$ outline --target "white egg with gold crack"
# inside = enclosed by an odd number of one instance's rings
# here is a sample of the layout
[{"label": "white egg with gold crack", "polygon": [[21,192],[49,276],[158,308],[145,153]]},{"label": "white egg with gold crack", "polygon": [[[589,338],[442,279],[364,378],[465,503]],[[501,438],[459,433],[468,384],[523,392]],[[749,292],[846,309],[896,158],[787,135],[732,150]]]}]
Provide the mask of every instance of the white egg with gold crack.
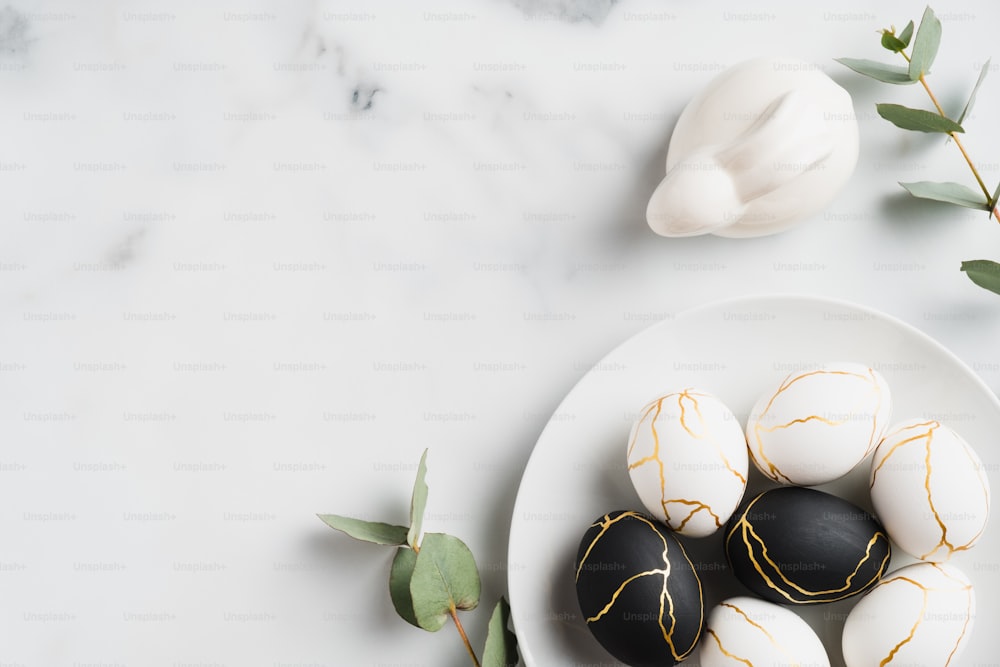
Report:
[{"label": "white egg with gold crack", "polygon": [[845,475],[875,449],[887,429],[891,415],[891,394],[885,378],[877,371],[865,365],[851,362],[835,362],[809,367],[789,375],[762,394],[752,409],[745,429],[750,455],[755,465],[765,476],[778,483],[809,486],[830,482]]},{"label": "white egg with gold crack", "polygon": [[794,612],[779,605],[749,596],[740,596],[727,599],[716,605],[709,614],[699,649],[700,667],[731,667],[738,664],[751,665],[755,667],[786,667],[793,665],[816,667],[830,667],[830,662],[823,643],[805,620]]},{"label": "white egg with gold crack", "polygon": [[983,534],[988,520],[990,507],[990,488],[982,461],[971,446],[953,429],[934,419],[910,419],[892,427],[876,449],[871,462],[869,480],[872,503],[891,539],[906,552],[922,560],[938,562],[948,560],[955,554],[971,549]]},{"label": "white egg with gold crack", "polygon": [[713,394],[693,388],[686,388],[661,395],[644,406],[632,428],[627,447],[627,466],[633,486],[647,510],[676,532],[691,537],[707,536],[724,526],[742,499],[747,484],[748,460],[746,441],[740,424],[729,408]]},{"label": "white egg with gold crack", "polygon": [[958,660],[972,633],[976,611],[976,600],[971,582],[963,572],[949,564],[920,562],[893,571],[854,606],[847,618],[842,633],[842,649],[847,667],[871,667],[877,665],[922,665],[938,667],[961,664]]}]

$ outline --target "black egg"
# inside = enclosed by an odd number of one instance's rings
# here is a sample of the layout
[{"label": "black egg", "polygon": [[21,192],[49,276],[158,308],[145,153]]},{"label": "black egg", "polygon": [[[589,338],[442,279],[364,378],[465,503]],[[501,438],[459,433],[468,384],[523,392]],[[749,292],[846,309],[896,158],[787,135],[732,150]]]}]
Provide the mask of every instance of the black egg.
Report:
[{"label": "black egg", "polygon": [[890,546],[887,534],[874,516],[844,499],[817,490],[798,487],[783,487],[769,490],[741,504],[726,526],[725,548],[728,560],[736,576],[749,589],[766,600],[786,604],[810,604],[836,601],[862,593],[874,587],[885,572],[890,560]]},{"label": "black egg", "polygon": [[580,608],[590,630],[601,645],[617,659],[633,667],[668,667],[685,658],[694,648],[700,635],[704,618],[704,606],[701,583],[692,563],[681,545],[666,527],[647,515],[631,511],[616,511],[604,515],[591,525],[582,538],[575,563],[576,590]]}]

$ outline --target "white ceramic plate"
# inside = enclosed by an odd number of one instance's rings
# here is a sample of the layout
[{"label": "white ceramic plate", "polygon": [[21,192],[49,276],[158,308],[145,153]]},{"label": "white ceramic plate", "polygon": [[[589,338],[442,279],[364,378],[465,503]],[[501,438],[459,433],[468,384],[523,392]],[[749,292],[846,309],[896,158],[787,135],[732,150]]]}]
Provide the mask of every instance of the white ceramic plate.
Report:
[{"label": "white ceramic plate", "polygon": [[[637,409],[657,394],[676,387],[697,386],[716,394],[744,421],[759,392],[802,366],[828,361],[858,361],[876,368],[886,377],[893,393],[893,422],[910,417],[936,418],[954,428],[976,448],[992,478],[1000,478],[1000,402],[974,372],[940,344],[914,328],[881,313],[842,302],[798,296],[767,296],[731,300],[700,307],[648,328],[622,344],[591,369],[569,393],[543,430],[523,475],[513,513],[509,547],[509,594],[524,662],[530,667],[597,665],[609,667],[619,664],[594,641],[578,613],[571,568],[580,537],[596,517],[615,509],[642,509],[625,469],[625,443]],[[1000,529],[994,520],[975,548],[951,559],[971,577],[977,590],[978,611],[972,638],[958,665],[994,664],[996,654],[993,634],[1000,621]],[[686,542],[690,555],[700,557],[707,606],[741,590],[726,569],[720,534]],[[842,666],[839,631],[855,600],[798,609],[826,643],[833,666]],[[823,487],[870,509],[865,491],[867,460],[844,479]],[[913,561],[896,549],[892,568]],[[764,484],[759,475],[751,480],[751,490]],[[697,651],[684,664],[697,666]]]}]

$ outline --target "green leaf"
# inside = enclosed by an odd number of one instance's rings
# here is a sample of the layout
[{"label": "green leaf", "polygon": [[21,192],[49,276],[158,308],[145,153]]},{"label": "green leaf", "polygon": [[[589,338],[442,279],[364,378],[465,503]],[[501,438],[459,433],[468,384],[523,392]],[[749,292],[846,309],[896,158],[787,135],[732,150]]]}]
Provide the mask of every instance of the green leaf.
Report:
[{"label": "green leaf", "polygon": [[997,206],[1000,201],[1000,182],[998,185],[991,199],[989,210],[990,210],[990,215],[992,216],[994,210]]},{"label": "green leaf", "polygon": [[883,31],[881,39],[881,45],[888,50],[897,53],[906,48],[906,44],[901,41],[896,35],[889,31]]},{"label": "green leaf", "polygon": [[908,70],[910,78],[915,81],[928,72],[936,56],[941,38],[941,24],[930,7],[927,6],[923,15],[914,40]]},{"label": "green leaf", "polygon": [[886,83],[901,85],[909,85],[915,83],[909,76],[905,68],[889,65],[866,59],[840,58],[835,60],[858,73]]},{"label": "green leaf", "polygon": [[425,479],[427,450],[425,449],[419,462],[417,474],[412,493],[410,515],[410,525],[406,540],[412,547],[417,548],[417,544],[422,528],[422,521],[428,494],[428,489]]},{"label": "green leaf", "polygon": [[377,522],[371,522],[342,516],[334,514],[316,514],[320,519],[329,526],[354,538],[360,540],[383,545],[400,545],[406,543],[407,531],[406,527]]},{"label": "green leaf", "polygon": [[909,45],[913,34],[914,28],[914,23],[911,19],[908,23],[898,37],[900,41],[904,44],[904,47]]},{"label": "green leaf", "polygon": [[941,182],[919,181],[921,182],[900,183],[909,193],[915,197],[954,204],[968,208],[983,210],[990,210],[989,204],[984,201],[983,195],[961,184],[950,182]]},{"label": "green leaf", "polygon": [[516,635],[508,627],[510,619],[510,607],[505,598],[501,597],[493,612],[489,623],[487,637],[483,654],[482,667],[516,667],[519,660]]},{"label": "green leaf", "polygon": [[877,104],[876,109],[880,116],[903,129],[927,132],[949,133],[954,132],[965,132],[961,125],[942,115],[921,109],[914,109],[894,104]]},{"label": "green leaf", "polygon": [[976,285],[1000,295],[1000,264],[989,260],[972,260],[962,262],[961,269]]},{"label": "green leaf", "polygon": [[399,616],[412,625],[420,627],[414,612],[412,596],[410,590],[410,585],[417,556],[415,550],[402,546],[397,549],[391,566],[389,580],[389,592],[394,607]]},{"label": "green leaf", "polygon": [[432,632],[440,629],[446,622],[450,613],[458,609],[474,609],[478,604],[481,588],[481,584],[475,561],[469,548],[459,539],[449,535],[438,533],[429,533],[424,535],[412,574],[410,588],[416,620],[421,628]]},{"label": "green leaf", "polygon": [[981,70],[978,78],[967,102],[957,121],[960,125],[962,123],[974,105],[977,94],[989,70],[991,60],[989,58],[984,64]]}]

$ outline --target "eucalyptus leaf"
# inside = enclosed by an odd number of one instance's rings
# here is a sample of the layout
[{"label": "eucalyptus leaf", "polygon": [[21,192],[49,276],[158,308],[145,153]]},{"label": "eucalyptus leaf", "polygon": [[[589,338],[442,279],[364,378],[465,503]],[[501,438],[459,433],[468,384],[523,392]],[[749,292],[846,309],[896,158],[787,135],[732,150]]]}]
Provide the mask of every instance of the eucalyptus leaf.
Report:
[{"label": "eucalyptus leaf", "polygon": [[897,53],[906,48],[906,44],[903,42],[895,35],[891,32],[887,31],[883,31],[881,39],[881,45],[888,50]]},{"label": "eucalyptus leaf", "polygon": [[466,610],[475,608],[478,604],[481,591],[481,582],[473,555],[467,546],[460,540],[450,535],[438,533],[427,533],[422,540],[410,582],[410,590],[415,616],[420,627],[429,631],[438,631],[447,621],[449,614],[459,609]]},{"label": "eucalyptus leaf", "polygon": [[915,36],[908,69],[909,77],[915,81],[928,72],[937,54],[942,32],[941,24],[929,6],[925,10]]},{"label": "eucalyptus leaf", "polygon": [[516,667],[519,660],[516,635],[509,629],[510,615],[510,607],[505,598],[501,597],[494,610],[489,621],[488,630],[483,656],[482,667]]},{"label": "eucalyptus leaf", "polygon": [[968,100],[957,121],[960,125],[963,122],[973,107],[978,92],[989,71],[991,59],[988,59],[982,68]]},{"label": "eucalyptus leaf", "polygon": [[885,64],[867,59],[839,58],[836,61],[861,74],[885,83],[901,85],[909,85],[917,82],[910,79],[906,68]]},{"label": "eucalyptus leaf", "polygon": [[962,262],[961,268],[976,285],[995,293],[1000,294],[1000,263],[988,260],[972,260]]},{"label": "eucalyptus leaf", "polygon": [[920,181],[907,183],[901,182],[899,184],[915,197],[925,199],[954,204],[968,208],[983,210],[990,210],[989,204],[985,202],[982,193],[977,192],[959,183],[945,182]]},{"label": "eucalyptus leaf", "polygon": [[908,23],[900,33],[898,36],[899,40],[904,44],[904,47],[909,45],[913,34],[914,28],[914,23],[911,19]]},{"label": "eucalyptus leaf", "polygon": [[412,547],[417,548],[417,544],[422,528],[422,522],[428,495],[428,487],[425,481],[427,449],[425,449],[419,462],[416,478],[412,492],[410,514],[410,525],[406,540]]},{"label": "eucalyptus leaf", "polygon": [[320,519],[329,526],[356,539],[382,545],[400,545],[406,543],[407,533],[407,527],[367,521],[334,514],[316,514]]},{"label": "eucalyptus leaf", "polygon": [[992,216],[994,210],[997,206],[1000,201],[1000,183],[998,183],[997,187],[991,199],[990,206],[990,215]]},{"label": "eucalyptus leaf", "polygon": [[399,616],[412,625],[420,627],[414,612],[412,596],[410,590],[410,584],[417,557],[417,553],[412,549],[402,545],[397,550],[391,566],[389,580],[389,592],[394,607]]},{"label": "eucalyptus leaf", "polygon": [[926,132],[935,132],[948,134],[954,132],[964,132],[963,126],[948,118],[936,113],[920,109],[914,109],[894,104],[877,104],[876,109],[880,116],[903,129]]}]

